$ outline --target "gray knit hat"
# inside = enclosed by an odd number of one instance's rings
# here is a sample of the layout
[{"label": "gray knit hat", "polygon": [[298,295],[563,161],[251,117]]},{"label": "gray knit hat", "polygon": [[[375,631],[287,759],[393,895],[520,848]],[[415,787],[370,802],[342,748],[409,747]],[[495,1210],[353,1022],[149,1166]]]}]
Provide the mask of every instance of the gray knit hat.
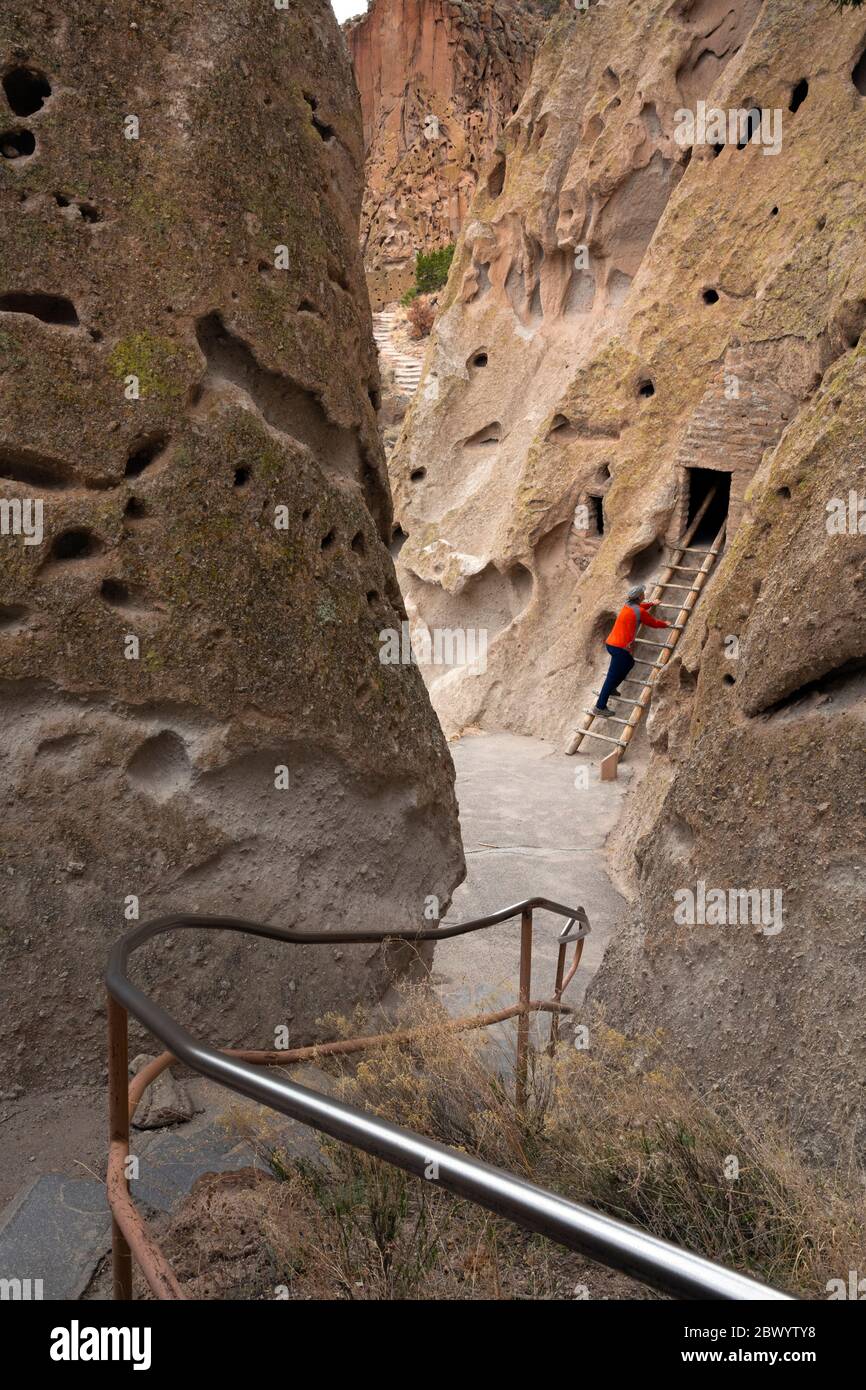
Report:
[{"label": "gray knit hat", "polygon": [[640,584],[629,587],[627,595],[628,601],[637,601],[645,595],[645,586]]}]

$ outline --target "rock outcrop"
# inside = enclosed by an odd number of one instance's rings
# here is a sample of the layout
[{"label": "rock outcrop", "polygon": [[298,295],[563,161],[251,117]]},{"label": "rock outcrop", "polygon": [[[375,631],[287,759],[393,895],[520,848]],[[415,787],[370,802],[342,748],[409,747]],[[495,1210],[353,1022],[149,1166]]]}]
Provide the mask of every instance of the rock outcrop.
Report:
[{"label": "rock outcrop", "polygon": [[[814,4],[741,0],[614,1],[556,20],[467,218],[418,392],[391,461],[397,523],[407,536],[398,565],[415,631],[484,627],[490,639],[485,662],[429,670],[433,700],[449,731],[477,725],[560,738],[604,669],[603,638],[627,582],[656,574],[665,540],[678,536],[708,475],[730,491],[728,548],[654,697],[649,724],[653,755],[620,844],[634,868],[635,916],[608,955],[594,992],[618,1025],[663,1027],[673,1050],[704,1081],[744,1085],[770,1108],[790,1113],[806,1142],[860,1126],[866,1045],[856,1019],[865,988],[863,860],[866,444],[866,266],[858,250],[866,230],[866,18]],[[679,924],[674,892],[704,888],[783,890],[784,926]],[[686,128],[684,111],[699,119],[702,102],[725,113],[725,127]]]},{"label": "rock outcrop", "polygon": [[[404,611],[387,548],[392,510],[376,423],[377,371],[358,237],[363,134],[349,60],[328,0],[292,0],[284,9],[250,0],[200,0],[178,7],[77,0],[70,15],[23,7],[0,18],[0,265],[0,495],[0,784],[3,794],[0,1039],[5,1074],[36,1085],[49,1071],[55,1088],[82,1063],[96,1076],[105,1053],[102,975],[109,947],[132,920],[188,909],[312,927],[419,926],[431,895],[445,904],[463,871],[450,758],[416,669],[379,663],[381,629],[399,626]],[[406,956],[368,948],[291,948],[190,933],[143,956],[136,973],[190,1026],[222,1044],[268,1042],[281,1024],[296,1038],[316,1036],[321,1014],[379,994]]]},{"label": "rock outcrop", "polygon": [[366,156],[366,184],[362,210],[362,246],[374,309],[395,300],[412,284],[416,252],[436,249],[456,240],[481,171],[504,125],[518,105],[545,22],[525,0],[372,0],[366,14],[344,26],[361,96]]}]

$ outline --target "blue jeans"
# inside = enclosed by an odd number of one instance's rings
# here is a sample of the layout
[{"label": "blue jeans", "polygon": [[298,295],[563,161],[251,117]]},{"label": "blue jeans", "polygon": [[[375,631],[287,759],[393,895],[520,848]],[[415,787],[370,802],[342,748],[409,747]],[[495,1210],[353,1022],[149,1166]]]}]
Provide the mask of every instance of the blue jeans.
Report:
[{"label": "blue jeans", "polygon": [[628,650],[606,644],[606,649],[611,657],[609,669],[597,701],[598,708],[606,710],[608,698],[617,691],[620,683],[628,674],[634,665],[634,658]]}]

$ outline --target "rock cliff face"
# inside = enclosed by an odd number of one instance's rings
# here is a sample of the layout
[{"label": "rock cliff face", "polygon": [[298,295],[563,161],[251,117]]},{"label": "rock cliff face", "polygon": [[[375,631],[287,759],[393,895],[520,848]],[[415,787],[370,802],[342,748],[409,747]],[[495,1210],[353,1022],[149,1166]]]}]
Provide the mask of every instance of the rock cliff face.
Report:
[{"label": "rock cliff face", "polygon": [[[612,0],[556,22],[469,213],[417,395],[392,461],[403,587],[416,629],[483,625],[490,636],[485,669],[430,669],[432,699],[450,730],[477,724],[561,737],[603,670],[602,639],[627,583],[657,572],[665,539],[678,536],[708,475],[730,492],[728,548],[659,687],[648,725],[653,757],[620,842],[622,865],[634,867],[635,916],[609,953],[594,991],[618,1025],[665,1028],[674,1052],[705,1081],[743,1083],[820,1145],[838,1128],[859,1126],[866,1047],[857,1019],[866,981],[862,860],[864,825],[866,434],[866,264],[858,249],[866,229],[866,17],[811,4],[749,0]],[[715,888],[783,892],[783,921],[682,925],[674,893]],[[685,132],[684,110],[699,118],[702,101],[725,112],[726,127]]]},{"label": "rock cliff face", "polygon": [[[2,858],[0,1038],[5,1076],[37,1083],[49,1070],[55,1086],[83,1061],[89,1078],[105,1053],[101,977],[109,947],[133,919],[189,909],[308,926],[420,925],[426,896],[446,902],[462,871],[450,758],[415,669],[379,664],[379,630],[400,624],[403,609],[387,549],[392,511],[373,405],[379,385],[357,237],[362,149],[360,117],[347,54],[327,0],[294,0],[283,10],[251,0],[200,0],[178,7],[78,0],[67,17],[36,7],[0,17],[0,266],[0,674]],[[194,1028],[223,1043],[271,1038],[277,1024],[308,1037],[324,1010],[377,994],[401,959],[372,949],[282,948],[190,934],[143,962],[138,974]]]},{"label": "rock cliff face", "polygon": [[374,309],[396,299],[412,284],[415,255],[455,241],[476,187],[480,171],[524,89],[544,23],[523,0],[372,0],[368,13],[344,26],[361,96],[366,156],[366,186],[362,211],[362,245]]}]

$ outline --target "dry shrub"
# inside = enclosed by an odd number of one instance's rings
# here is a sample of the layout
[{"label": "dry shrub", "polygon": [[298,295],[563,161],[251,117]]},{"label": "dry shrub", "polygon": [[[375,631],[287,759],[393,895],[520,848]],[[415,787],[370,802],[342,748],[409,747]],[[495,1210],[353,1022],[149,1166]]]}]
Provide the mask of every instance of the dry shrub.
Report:
[{"label": "dry shrub", "polygon": [[430,335],[435,316],[435,306],[428,296],[419,295],[410,304],[407,311],[407,316],[409,323],[408,333],[410,338],[418,340]]},{"label": "dry shrub", "polygon": [[[440,1008],[417,992],[411,1007],[419,1032],[410,1045],[391,1043],[331,1067],[336,1091],[343,1099],[751,1275],[806,1297],[826,1297],[827,1280],[865,1266],[863,1195],[850,1173],[820,1174],[797,1159],[790,1144],[765,1121],[751,1123],[741,1109],[701,1099],[677,1070],[664,1066],[659,1038],[629,1042],[596,1019],[590,1026],[591,1048],[580,1052],[564,1040],[552,1056],[533,1055],[527,1111],[520,1115],[513,1101],[512,1053],[485,1033],[447,1032]],[[274,1219],[262,1221],[270,1260],[295,1298],[405,1299],[574,1298],[576,1286],[587,1285],[591,1297],[647,1297],[640,1287],[425,1183],[335,1141],[321,1139],[321,1161],[299,1161],[275,1146],[271,1137],[259,1145],[281,1183],[274,1184]],[[739,1177],[730,1178],[732,1156],[739,1164]]]}]

